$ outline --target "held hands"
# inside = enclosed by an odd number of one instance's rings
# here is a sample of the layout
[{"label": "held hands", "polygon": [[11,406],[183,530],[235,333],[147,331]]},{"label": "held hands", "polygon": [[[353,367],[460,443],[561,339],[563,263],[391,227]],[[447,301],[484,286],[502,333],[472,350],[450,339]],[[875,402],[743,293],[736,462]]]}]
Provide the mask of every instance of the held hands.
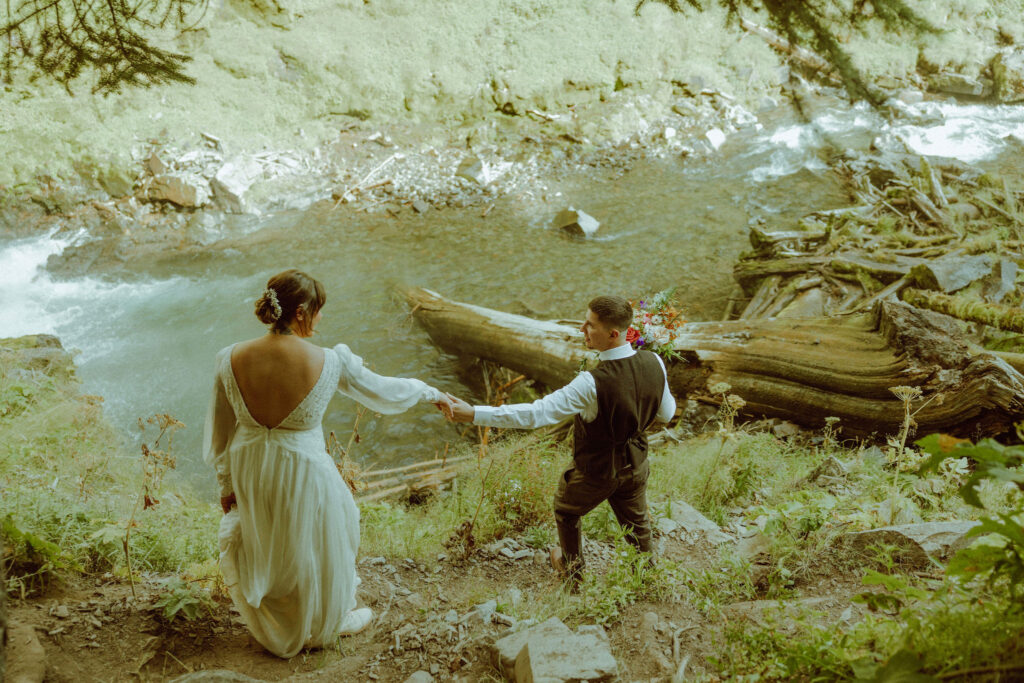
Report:
[{"label": "held hands", "polygon": [[446,394],[451,404],[451,414],[447,415],[448,419],[454,422],[465,423],[469,423],[473,421],[475,414],[473,406],[451,394]]},{"label": "held hands", "polygon": [[453,406],[449,395],[442,395],[443,399],[432,404],[439,409],[447,420],[452,420],[452,414]]}]

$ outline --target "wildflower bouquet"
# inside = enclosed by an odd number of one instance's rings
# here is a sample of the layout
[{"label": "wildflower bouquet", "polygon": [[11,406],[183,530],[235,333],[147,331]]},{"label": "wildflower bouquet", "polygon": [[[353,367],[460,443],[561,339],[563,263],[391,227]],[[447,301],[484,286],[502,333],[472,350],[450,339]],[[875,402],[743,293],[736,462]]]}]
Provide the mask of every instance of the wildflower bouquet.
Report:
[{"label": "wildflower bouquet", "polygon": [[637,349],[646,349],[668,358],[675,357],[674,342],[686,321],[678,310],[669,303],[675,290],[665,290],[646,299],[642,299],[634,309],[633,321],[626,333],[626,340]]}]

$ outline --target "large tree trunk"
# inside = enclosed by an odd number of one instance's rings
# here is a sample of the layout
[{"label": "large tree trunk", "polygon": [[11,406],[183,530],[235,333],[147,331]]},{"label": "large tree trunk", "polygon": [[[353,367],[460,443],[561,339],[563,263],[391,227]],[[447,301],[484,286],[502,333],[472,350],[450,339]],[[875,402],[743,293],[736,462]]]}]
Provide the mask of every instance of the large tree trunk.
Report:
[{"label": "large tree trunk", "polygon": [[[898,302],[882,301],[867,313],[814,319],[781,318],[689,323],[674,345],[684,360],[668,363],[670,387],[676,397],[711,395],[707,388],[722,381],[746,401],[746,414],[783,418],[811,427],[822,427],[825,417],[839,417],[845,434],[895,434],[903,423],[903,403],[889,391],[893,386],[918,386],[924,395],[912,404],[919,433],[941,431],[973,437],[1002,433],[1024,418],[1024,376],[994,354],[972,352],[954,320]],[[414,315],[440,347],[453,354],[474,356],[510,367],[555,388],[573,377],[587,357],[578,330],[565,324],[541,321],[448,300],[433,292],[419,289],[405,292]]]}]

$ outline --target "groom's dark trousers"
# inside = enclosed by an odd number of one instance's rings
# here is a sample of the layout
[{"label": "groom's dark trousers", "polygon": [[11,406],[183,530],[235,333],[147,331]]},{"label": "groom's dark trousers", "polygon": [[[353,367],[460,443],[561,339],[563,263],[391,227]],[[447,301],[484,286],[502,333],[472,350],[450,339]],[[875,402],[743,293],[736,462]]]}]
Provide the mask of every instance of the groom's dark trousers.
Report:
[{"label": "groom's dark trousers", "polygon": [[588,423],[578,416],[574,424],[573,465],[562,474],[554,500],[554,508],[561,549],[571,578],[578,579],[583,567],[580,526],[580,518],[607,499],[629,542],[642,551],[651,552],[651,531],[646,498],[646,487],[649,470],[645,430],[655,419],[663,394],[666,380],[661,365],[653,353],[642,351],[627,358],[603,361],[592,371],[597,391],[598,410],[595,419]]}]

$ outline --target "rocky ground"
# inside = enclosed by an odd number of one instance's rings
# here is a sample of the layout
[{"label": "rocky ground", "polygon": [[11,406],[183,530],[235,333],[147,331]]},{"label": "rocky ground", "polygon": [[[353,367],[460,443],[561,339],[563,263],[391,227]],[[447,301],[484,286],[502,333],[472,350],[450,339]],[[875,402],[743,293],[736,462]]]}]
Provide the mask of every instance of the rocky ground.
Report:
[{"label": "rocky ground", "polygon": [[[850,600],[864,591],[859,564],[848,561],[885,533],[892,544],[906,543],[908,565],[928,566],[922,550],[946,556],[966,528],[917,524],[847,540],[848,552],[829,552],[787,592],[784,600],[766,599],[768,566],[758,566],[760,552],[758,536],[737,540],[684,504],[657,520],[659,555],[692,570],[714,569],[723,563],[721,549],[747,556],[757,598],[699,609],[692,600],[638,601],[605,625],[581,626],[575,633],[555,619],[546,621],[554,604],[589,599],[564,593],[544,550],[531,548],[521,539],[508,537],[479,549],[468,560],[439,555],[433,567],[409,559],[361,558],[359,601],[375,609],[375,621],[364,633],[341,639],[337,648],[305,651],[287,661],[271,655],[252,640],[225,598],[191,621],[180,616],[168,622],[156,601],[165,588],[162,576],[144,576],[133,599],[130,586],[108,575],[78,577],[40,597],[12,602],[8,669],[27,673],[18,681],[225,680],[437,681],[526,680],[522,663],[512,665],[525,640],[538,639],[529,665],[536,676],[562,680],[668,681],[713,672],[710,657],[721,656],[722,632],[731,625],[774,626],[785,631],[800,622],[828,624],[854,622],[866,615],[866,607]],[[615,552],[609,543],[587,543],[588,570],[599,576],[609,570]],[[214,678],[188,676],[214,669],[250,677]],[[833,486],[836,476],[820,473],[821,483]]]}]

